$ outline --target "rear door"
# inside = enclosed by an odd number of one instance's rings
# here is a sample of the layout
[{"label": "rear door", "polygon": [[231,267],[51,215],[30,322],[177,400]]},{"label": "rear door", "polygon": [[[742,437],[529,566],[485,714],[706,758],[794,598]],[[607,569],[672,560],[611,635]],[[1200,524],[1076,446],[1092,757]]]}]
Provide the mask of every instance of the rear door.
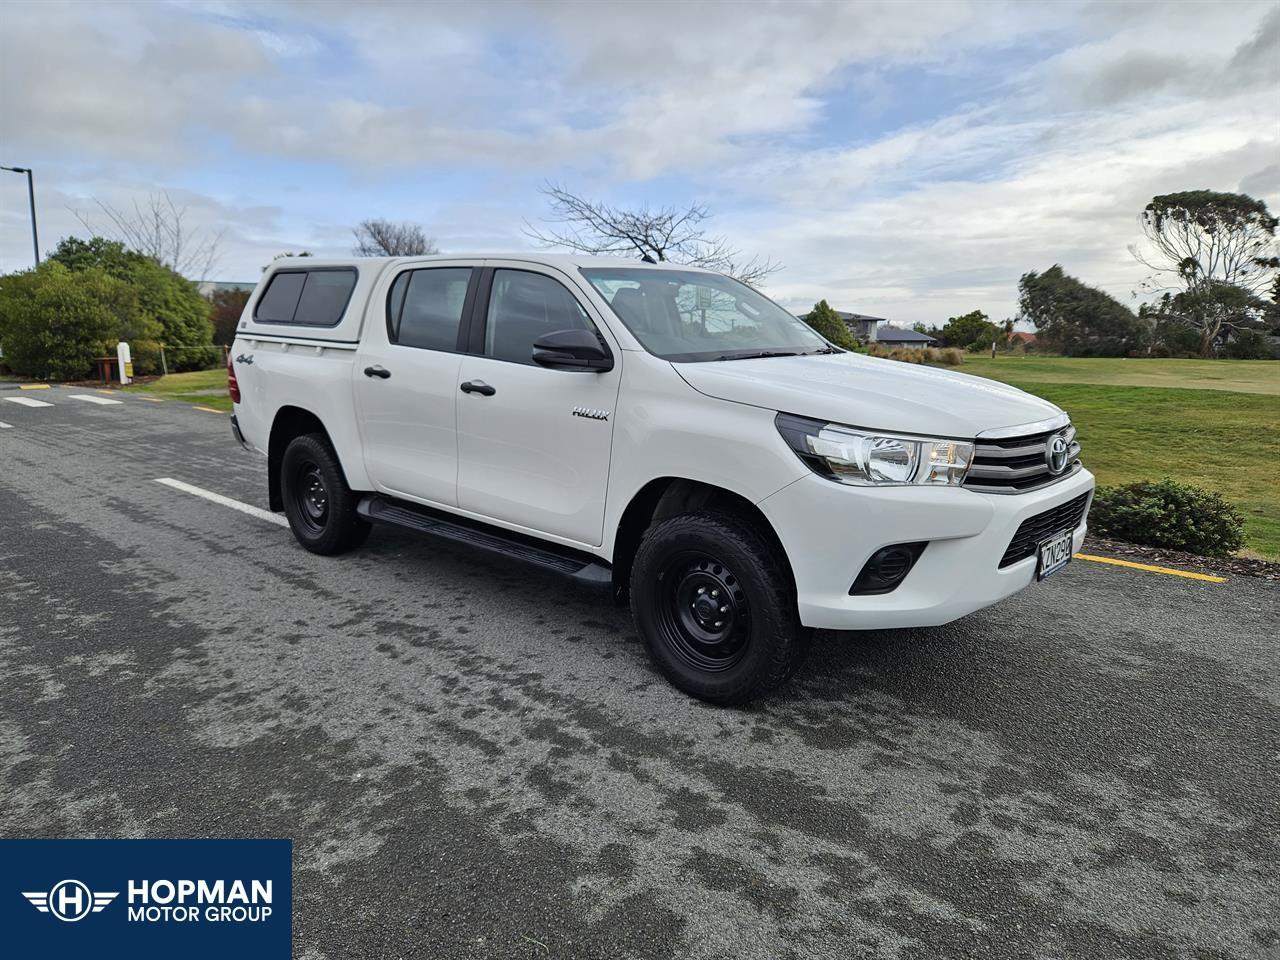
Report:
[{"label": "rear door", "polygon": [[367,469],[376,489],[382,492],[448,506],[457,506],[458,453],[455,420],[464,333],[462,319],[470,313],[479,269],[467,263],[433,261],[418,265],[408,264],[392,271],[374,294],[354,370],[354,388]]},{"label": "rear door", "polygon": [[[606,327],[590,314],[587,298],[572,291],[570,282],[552,269],[529,264],[488,262],[473,316],[468,355],[463,358],[456,387],[459,455],[458,506],[485,517],[588,545],[601,544],[615,408],[621,376],[622,352]],[[614,369],[603,372],[543,368],[532,361],[533,341],[549,332],[566,329],[592,329],[602,334],[614,357]]]}]

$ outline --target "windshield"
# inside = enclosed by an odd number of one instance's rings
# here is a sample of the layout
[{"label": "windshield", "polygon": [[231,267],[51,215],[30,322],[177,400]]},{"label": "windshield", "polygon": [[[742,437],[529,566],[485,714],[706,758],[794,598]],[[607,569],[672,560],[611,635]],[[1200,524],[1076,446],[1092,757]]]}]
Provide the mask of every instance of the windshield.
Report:
[{"label": "windshield", "polygon": [[619,267],[615,268],[581,268],[581,272],[613,309],[622,322],[649,352],[669,361],[729,360],[761,356],[830,352],[834,349],[807,325],[744,284],[721,275],[706,272]]}]

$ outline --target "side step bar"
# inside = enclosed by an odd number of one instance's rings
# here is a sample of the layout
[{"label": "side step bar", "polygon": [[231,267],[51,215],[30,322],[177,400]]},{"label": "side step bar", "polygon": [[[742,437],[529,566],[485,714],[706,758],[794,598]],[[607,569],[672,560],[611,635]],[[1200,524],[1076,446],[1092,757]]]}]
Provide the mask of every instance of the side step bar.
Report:
[{"label": "side step bar", "polygon": [[587,554],[535,540],[520,534],[480,524],[425,507],[372,494],[362,497],[356,511],[367,520],[394,525],[484,550],[573,580],[581,584],[608,589],[612,586],[612,571],[609,565]]}]

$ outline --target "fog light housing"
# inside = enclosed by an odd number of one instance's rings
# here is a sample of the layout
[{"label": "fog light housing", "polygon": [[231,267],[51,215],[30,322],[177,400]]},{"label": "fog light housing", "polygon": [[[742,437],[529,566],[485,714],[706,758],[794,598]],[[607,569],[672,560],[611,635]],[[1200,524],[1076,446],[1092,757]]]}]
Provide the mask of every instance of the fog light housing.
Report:
[{"label": "fog light housing", "polygon": [[891,545],[879,549],[869,558],[850,588],[849,595],[872,595],[890,593],[904,580],[928,544],[922,541]]}]

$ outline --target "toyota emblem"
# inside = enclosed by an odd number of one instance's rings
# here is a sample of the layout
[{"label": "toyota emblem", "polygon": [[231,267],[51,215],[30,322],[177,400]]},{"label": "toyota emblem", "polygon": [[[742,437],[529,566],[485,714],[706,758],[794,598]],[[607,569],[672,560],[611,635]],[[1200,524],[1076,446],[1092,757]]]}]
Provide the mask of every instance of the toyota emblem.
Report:
[{"label": "toyota emblem", "polygon": [[1066,469],[1070,445],[1064,433],[1057,433],[1050,439],[1046,453],[1046,460],[1048,468],[1051,474],[1058,475]]}]

